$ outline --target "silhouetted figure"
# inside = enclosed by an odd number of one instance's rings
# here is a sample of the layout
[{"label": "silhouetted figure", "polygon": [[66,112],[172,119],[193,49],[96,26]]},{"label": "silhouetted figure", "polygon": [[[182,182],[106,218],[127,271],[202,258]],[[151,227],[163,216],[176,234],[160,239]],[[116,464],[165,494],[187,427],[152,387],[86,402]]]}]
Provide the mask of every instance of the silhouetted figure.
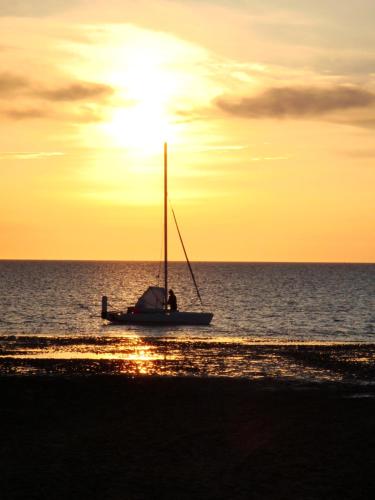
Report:
[{"label": "silhouetted figure", "polygon": [[177,309],[177,299],[172,289],[170,289],[169,292],[169,296],[167,304],[170,306],[170,310],[172,311],[176,311]]}]

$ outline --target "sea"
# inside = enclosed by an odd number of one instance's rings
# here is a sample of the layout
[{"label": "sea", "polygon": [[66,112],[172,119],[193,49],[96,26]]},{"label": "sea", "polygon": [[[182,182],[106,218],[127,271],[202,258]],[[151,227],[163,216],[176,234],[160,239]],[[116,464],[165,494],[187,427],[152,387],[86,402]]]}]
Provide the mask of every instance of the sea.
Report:
[{"label": "sea", "polygon": [[313,380],[339,380],[343,378],[342,363],[350,357],[352,366],[373,361],[372,354],[375,341],[375,264],[243,263],[197,262],[192,264],[203,301],[203,308],[199,301],[186,264],[181,262],[171,262],[169,268],[169,285],[176,293],[179,310],[210,311],[214,316],[211,326],[154,326],[112,325],[101,319],[101,296],[108,296],[110,309],[123,310],[132,305],[149,285],[163,286],[162,266],[156,262],[30,261],[4,261],[0,262],[0,374],[109,374],[176,376],[216,376]]}]

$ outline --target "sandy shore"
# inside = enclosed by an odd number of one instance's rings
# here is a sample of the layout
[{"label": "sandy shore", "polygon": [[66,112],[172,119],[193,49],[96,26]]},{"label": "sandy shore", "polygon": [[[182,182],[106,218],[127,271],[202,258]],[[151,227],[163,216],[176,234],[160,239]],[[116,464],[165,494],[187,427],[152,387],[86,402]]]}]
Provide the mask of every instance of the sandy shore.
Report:
[{"label": "sandy shore", "polygon": [[375,435],[375,387],[327,383],[304,385],[266,380],[259,382],[239,379],[100,376],[63,377],[9,376],[0,377],[1,403],[1,499],[171,499],[370,499],[375,493],[374,465]]}]

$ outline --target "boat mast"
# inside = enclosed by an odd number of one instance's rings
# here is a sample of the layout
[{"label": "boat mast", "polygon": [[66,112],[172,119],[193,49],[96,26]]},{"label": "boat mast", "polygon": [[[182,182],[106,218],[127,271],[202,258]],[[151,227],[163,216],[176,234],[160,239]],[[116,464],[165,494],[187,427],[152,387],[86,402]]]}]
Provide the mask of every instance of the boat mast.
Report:
[{"label": "boat mast", "polygon": [[167,188],[167,143],[164,143],[164,305],[165,311],[167,311],[168,293],[168,232],[168,227],[167,204],[167,195],[168,197]]}]

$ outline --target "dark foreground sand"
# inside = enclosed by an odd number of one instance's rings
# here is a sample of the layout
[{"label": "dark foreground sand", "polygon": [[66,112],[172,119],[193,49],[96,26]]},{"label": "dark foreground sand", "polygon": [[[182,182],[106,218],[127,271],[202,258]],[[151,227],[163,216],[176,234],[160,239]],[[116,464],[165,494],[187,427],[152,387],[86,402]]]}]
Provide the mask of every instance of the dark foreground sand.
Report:
[{"label": "dark foreground sand", "polygon": [[356,386],[324,384],[301,387],[292,383],[284,384],[269,380],[262,382],[213,378],[131,378],[104,375],[85,377],[0,377],[1,405],[1,483],[0,499],[9,499],[174,499],[372,499],[375,494],[375,390]]}]

